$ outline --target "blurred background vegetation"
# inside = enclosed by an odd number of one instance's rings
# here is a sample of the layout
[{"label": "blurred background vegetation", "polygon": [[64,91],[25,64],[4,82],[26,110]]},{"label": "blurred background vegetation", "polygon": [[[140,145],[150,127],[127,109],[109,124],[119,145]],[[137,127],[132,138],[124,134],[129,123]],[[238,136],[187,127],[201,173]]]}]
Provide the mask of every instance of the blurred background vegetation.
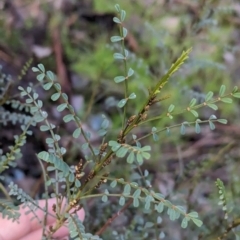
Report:
[{"label": "blurred background vegetation", "polygon": [[[165,91],[165,95],[170,97],[154,108],[153,114],[160,114],[167,111],[168,106],[173,103],[178,111],[185,108],[194,96],[200,102],[209,90],[218,93],[220,86],[225,84],[229,93],[235,85],[239,86],[240,64],[240,2],[230,0],[80,0],[2,0],[0,4],[0,63],[3,72],[14,79],[10,97],[16,97],[18,84],[25,86],[30,82],[34,82],[34,74],[30,71],[18,81],[17,75],[21,75],[22,66],[33,57],[33,65],[42,62],[46,68],[56,73],[65,92],[70,96],[71,102],[88,127],[93,133],[100,128],[103,113],[110,118],[113,130],[110,134],[114,137],[121,127],[121,114],[114,104],[123,97],[123,91],[113,80],[115,76],[123,74],[123,66],[118,62],[113,62],[113,52],[119,47],[110,42],[110,37],[118,34],[118,29],[112,20],[115,15],[114,6],[118,2],[127,13],[125,26],[128,30],[127,47],[130,51],[129,66],[135,70],[134,80],[129,81],[130,92],[135,92],[138,100],[132,101],[128,116],[135,114],[142,104],[141,100],[148,96],[148,91],[165,72],[183,51],[192,46],[193,50],[188,61],[171,79]],[[194,129],[189,128],[185,136],[181,136],[179,128],[172,130],[169,137],[164,133],[160,134],[158,143],[152,142],[153,158],[141,167],[143,171],[147,169],[148,181],[173,202],[198,211],[204,223],[204,228],[181,230],[179,222],[168,222],[164,215],[154,214],[146,220],[145,213],[139,213],[133,217],[131,207],[104,232],[103,239],[143,239],[153,237],[152,239],[208,239],[199,235],[210,236],[209,240],[221,235],[225,225],[221,209],[217,204],[219,195],[214,183],[218,176],[225,182],[230,206],[232,219],[236,219],[240,213],[238,206],[240,197],[239,161],[240,115],[239,101],[235,100],[233,104],[222,104],[216,112],[208,108],[201,109],[199,119],[208,119],[211,114],[215,114],[218,118],[227,118],[229,124],[225,126],[217,125],[217,130],[211,131],[208,126],[202,126],[201,134],[195,134]],[[37,197],[42,192],[41,171],[34,153],[44,148],[44,133],[39,133],[23,151],[23,157],[18,163],[17,170],[9,169],[8,178],[18,182],[31,195]],[[86,227],[91,231],[97,231],[104,223],[106,218],[119,209],[114,199],[112,205],[96,203],[94,200],[86,205],[90,213],[87,218]],[[135,133],[140,136],[150,132],[153,126],[159,129],[186,121],[196,120],[191,114],[184,114],[171,119],[165,118],[150,125],[144,126]],[[71,127],[58,129],[63,136],[63,144],[69,148],[68,162],[75,163],[82,154],[77,145],[72,144],[70,137]],[[113,166],[115,176],[133,180],[140,179],[139,174],[123,162]],[[47,93],[40,92],[50,116],[60,127],[64,126],[60,116],[56,113]],[[1,130],[1,144],[11,142],[14,133],[18,131],[12,124]],[[154,231],[144,235],[150,225],[146,225],[146,221],[154,222]],[[237,230],[227,239],[240,239]],[[95,144],[99,144],[101,140],[94,136]],[[6,109],[12,110],[12,106],[6,105]]]}]

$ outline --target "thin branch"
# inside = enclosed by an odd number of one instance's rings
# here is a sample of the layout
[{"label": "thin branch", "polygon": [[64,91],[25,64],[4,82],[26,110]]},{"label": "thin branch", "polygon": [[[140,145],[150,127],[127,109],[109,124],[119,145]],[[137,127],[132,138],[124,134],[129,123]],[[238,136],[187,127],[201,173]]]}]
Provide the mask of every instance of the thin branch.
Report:
[{"label": "thin branch", "polygon": [[100,236],[107,228],[114,220],[118,217],[132,204],[133,200],[133,198],[131,199],[129,199],[127,203],[115,214],[110,218],[107,221],[102,227],[101,229],[97,231],[95,235],[99,235]]}]

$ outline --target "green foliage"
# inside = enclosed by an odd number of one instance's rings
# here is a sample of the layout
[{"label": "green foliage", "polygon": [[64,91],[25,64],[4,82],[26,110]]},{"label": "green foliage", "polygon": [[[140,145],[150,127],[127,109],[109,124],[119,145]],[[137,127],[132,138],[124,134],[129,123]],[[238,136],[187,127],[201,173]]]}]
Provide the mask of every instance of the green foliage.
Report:
[{"label": "green foliage", "polygon": [[[144,63],[138,68],[138,59],[127,47],[127,38],[129,34],[125,24],[126,11],[115,5],[116,15],[113,20],[119,28],[119,34],[110,38],[114,48],[104,48],[102,44],[94,56],[87,54],[85,65],[75,64],[73,68],[86,75],[91,68],[90,77],[95,81],[106,71],[108,77],[112,79],[110,84],[116,84],[120,90],[123,85],[124,92],[118,100],[112,103],[121,114],[121,126],[112,126],[110,117],[103,115],[100,127],[97,131],[101,143],[97,147],[94,142],[93,135],[84,125],[84,121],[71,104],[70,97],[65,93],[55,74],[42,64],[32,67],[39,85],[48,93],[57,111],[62,117],[63,122],[74,126],[71,138],[82,151],[85,159],[84,164],[82,158],[77,165],[73,166],[68,161],[70,149],[63,147],[61,132],[53,121],[37,90],[36,85],[32,84],[26,87],[17,84],[21,101],[9,98],[9,86],[13,84],[11,78],[1,74],[0,123],[4,125],[20,123],[22,133],[14,136],[14,145],[9,147],[9,151],[0,150],[0,174],[13,165],[20,157],[21,147],[27,142],[27,135],[31,134],[30,127],[35,127],[44,133],[46,149],[38,152],[37,156],[41,164],[48,164],[43,169],[45,184],[45,197],[51,196],[57,198],[58,205],[55,211],[56,224],[52,226],[47,238],[51,239],[52,235],[62,226],[67,224],[71,239],[99,239],[106,226],[110,225],[112,219],[106,221],[102,228],[94,235],[85,231],[85,227],[75,214],[85,203],[88,198],[96,199],[101,198],[103,203],[97,202],[96,205],[107,204],[113,200],[116,205],[115,209],[120,213],[131,206],[140,223],[134,219],[129,231],[124,236],[115,231],[110,234],[111,238],[120,239],[129,239],[133,236],[139,239],[145,239],[154,236],[164,237],[164,227],[159,227],[163,221],[164,211],[171,221],[178,220],[180,226],[184,229],[197,227],[203,229],[203,220],[188,202],[182,202],[178,195],[174,199],[155,190],[147,170],[142,174],[142,168],[153,158],[154,152],[151,142],[146,142],[147,137],[164,144],[164,140],[159,134],[163,132],[169,135],[174,128],[180,128],[180,135],[186,135],[187,129],[193,129],[198,134],[202,132],[201,126],[208,123],[210,130],[215,130],[219,124],[227,124],[227,120],[211,113],[219,109],[219,104],[233,104],[233,98],[240,98],[240,93],[237,86],[227,93],[228,86],[219,84],[206,94],[200,96],[186,97],[186,103],[179,102],[178,98],[181,90],[173,90],[169,96],[167,88],[173,89],[177,84],[176,78],[182,78],[181,71],[185,65],[188,70],[192,68],[203,69],[207,67],[222,70],[222,65],[211,60],[199,59],[195,62],[190,56],[192,49],[188,47],[195,41],[189,40],[181,51],[170,41],[169,46],[159,46],[165,59],[171,49],[175,53],[169,59],[177,59],[171,62],[162,62],[163,66],[158,77],[149,82],[150,76],[149,72],[142,74],[142,70],[149,70],[148,63]],[[46,210],[39,207],[38,203],[15,184],[11,182],[9,186],[9,196],[14,196],[40,221],[34,211],[38,208],[46,214]],[[16,220],[19,216],[14,205],[4,201],[0,201],[0,210],[3,216]],[[222,204],[226,220],[228,215],[227,199],[223,182],[217,178],[216,184],[219,191],[220,204]],[[118,163],[124,165],[126,159],[128,172],[138,169],[126,180],[124,171],[120,171],[120,177],[115,177],[115,167]],[[196,32],[208,27],[214,26],[214,21],[205,17],[193,26]],[[110,53],[121,71],[117,76],[112,76],[115,71],[108,70],[111,64],[109,59]],[[5,105],[9,105],[22,113],[12,113],[5,109]],[[205,108],[212,110],[204,117],[200,110]],[[167,103],[168,107],[164,106],[164,101],[172,96],[172,103]],[[144,95],[137,87],[144,83]],[[23,69],[22,76],[26,73],[29,63]],[[80,137],[85,141],[79,147]],[[63,198],[67,198],[67,203],[63,206]],[[140,75],[149,81],[141,81]],[[147,130],[143,132],[139,131],[146,126]],[[218,9],[218,14],[225,11]],[[53,193],[48,192],[51,186]],[[155,61],[154,56],[149,62]],[[95,2],[97,8],[101,7]],[[99,59],[103,60],[98,65]],[[59,189],[60,185],[63,191]]]}]

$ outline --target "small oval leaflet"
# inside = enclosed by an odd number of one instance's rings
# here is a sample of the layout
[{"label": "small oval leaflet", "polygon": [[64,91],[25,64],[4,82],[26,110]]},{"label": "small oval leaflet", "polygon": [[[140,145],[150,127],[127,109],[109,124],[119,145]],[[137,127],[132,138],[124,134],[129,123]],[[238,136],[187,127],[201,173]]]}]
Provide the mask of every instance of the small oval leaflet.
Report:
[{"label": "small oval leaflet", "polygon": [[198,101],[194,98],[193,98],[190,103],[189,106],[189,107],[193,107],[196,103]]},{"label": "small oval leaflet", "polygon": [[35,72],[39,72],[39,69],[36,67],[32,67],[32,71]]},{"label": "small oval leaflet", "polygon": [[199,125],[197,121],[196,120],[195,127],[195,131],[196,133],[200,133],[201,131],[200,125]]},{"label": "small oval leaflet", "polygon": [[114,17],[113,20],[114,22],[119,24],[120,23],[121,23],[120,19],[116,17]]},{"label": "small oval leaflet", "polygon": [[49,153],[45,151],[41,151],[43,152],[38,153],[38,158],[39,158],[45,161],[48,161],[49,157]]},{"label": "small oval leaflet", "polygon": [[61,94],[60,92],[56,92],[58,93],[54,93],[51,97],[52,101],[54,101],[58,100]]},{"label": "small oval leaflet", "polygon": [[194,110],[190,110],[191,113],[196,117],[198,117],[198,113]]},{"label": "small oval leaflet", "polygon": [[123,76],[118,76],[114,78],[115,83],[119,83],[125,81],[126,78]]},{"label": "small oval leaflet", "polygon": [[43,72],[45,72],[45,68],[43,64],[39,64],[37,65],[39,69]]},{"label": "small oval leaflet", "polygon": [[224,95],[226,88],[225,84],[224,86],[223,84],[220,88],[219,92],[219,96],[222,97]]},{"label": "small oval leaflet", "polygon": [[216,111],[218,109],[217,105],[213,104],[208,104],[206,105]]},{"label": "small oval leaflet", "polygon": [[221,101],[225,103],[230,103],[228,104],[232,103],[232,99],[230,98],[222,98]]},{"label": "small oval leaflet", "polygon": [[134,70],[131,68],[129,68],[128,73],[128,77],[130,77],[134,74]]},{"label": "small oval leaflet", "polygon": [[58,112],[62,112],[67,106],[67,103],[64,103],[60,104],[58,107],[57,105],[57,110]]},{"label": "small oval leaflet", "polygon": [[114,59],[125,59],[125,57],[120,53],[114,53],[113,57],[114,55]]},{"label": "small oval leaflet", "polygon": [[121,21],[123,22],[126,16],[126,11],[125,10],[121,10]]},{"label": "small oval leaflet", "polygon": [[188,224],[188,219],[187,218],[183,218],[181,225],[182,228],[187,228]]},{"label": "small oval leaflet", "polygon": [[49,82],[43,85],[44,90],[49,90],[53,85],[53,83],[51,82]]},{"label": "small oval leaflet", "polygon": [[205,100],[206,102],[210,100],[213,96],[213,92],[211,91],[209,92],[208,92],[205,98]]},{"label": "small oval leaflet", "polygon": [[122,40],[122,37],[120,36],[112,36],[110,40],[112,41],[110,42],[117,42]]},{"label": "small oval leaflet", "polygon": [[125,38],[127,36],[127,32],[128,32],[126,28],[123,27],[122,31],[123,29],[123,37]]},{"label": "small oval leaflet", "polygon": [[47,71],[47,75],[50,80],[53,81],[55,80],[55,76],[52,71]]},{"label": "small oval leaflet", "polygon": [[127,101],[126,99],[122,99],[122,101],[121,99],[117,105],[120,109],[121,108],[124,107]]},{"label": "small oval leaflet", "polygon": [[39,73],[41,74],[37,75],[37,79],[38,81],[42,81],[44,79],[45,75],[45,73]]},{"label": "small oval leaflet", "polygon": [[135,93],[131,93],[129,97],[129,99],[135,99],[136,98],[136,94]]},{"label": "small oval leaflet", "polygon": [[170,113],[174,110],[175,106],[172,104],[171,104],[168,109],[169,114]]}]

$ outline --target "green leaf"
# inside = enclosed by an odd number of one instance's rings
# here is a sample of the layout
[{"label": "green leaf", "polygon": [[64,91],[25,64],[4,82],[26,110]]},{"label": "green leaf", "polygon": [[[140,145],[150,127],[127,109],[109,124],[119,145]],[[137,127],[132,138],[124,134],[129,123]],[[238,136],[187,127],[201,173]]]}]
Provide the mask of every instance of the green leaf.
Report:
[{"label": "green leaf", "polygon": [[122,22],[123,22],[126,16],[126,11],[125,10],[121,10],[121,15],[120,13],[121,16],[120,17]]},{"label": "green leaf", "polygon": [[236,92],[238,93],[233,93],[232,96],[236,98],[240,98],[240,92]]},{"label": "green leaf", "polygon": [[70,174],[68,180],[69,178],[69,182],[72,182],[70,183],[74,182],[75,178],[74,174],[72,173]]},{"label": "green leaf", "polygon": [[141,189],[138,188],[138,190],[137,188],[133,194],[134,199],[135,198],[139,198],[141,194]]},{"label": "green leaf", "polygon": [[47,138],[46,141],[47,144],[53,144],[54,143],[54,139],[50,138]]},{"label": "green leaf", "polygon": [[205,100],[206,102],[210,100],[213,96],[213,92],[211,90],[210,93],[209,91],[205,97]]},{"label": "green leaf", "polygon": [[102,123],[101,126],[101,128],[106,129],[108,128],[109,124],[109,120],[105,118]]},{"label": "green leaf", "polygon": [[25,100],[27,104],[29,104],[33,102],[33,99],[29,98]]},{"label": "green leaf", "polygon": [[104,129],[100,129],[98,132],[99,137],[100,136],[103,136],[107,134],[107,131]]},{"label": "green leaf", "polygon": [[225,119],[219,119],[216,121],[223,124],[227,124],[227,120]]},{"label": "green leaf", "polygon": [[114,78],[115,83],[119,83],[125,81],[126,78],[123,76],[118,76]]},{"label": "green leaf", "polygon": [[32,71],[35,72],[39,72],[39,69],[35,67],[32,67]]},{"label": "green leaf", "polygon": [[228,104],[232,103],[232,99],[230,98],[221,98],[221,101],[225,103],[230,103]]},{"label": "green leaf", "polygon": [[131,68],[129,68],[128,72],[127,76],[128,74],[128,77],[130,77],[134,74],[134,70]]},{"label": "green leaf", "polygon": [[194,110],[190,110],[191,113],[196,117],[198,117],[198,113]]},{"label": "green leaf", "polygon": [[218,118],[214,115],[211,115],[209,119],[212,120],[216,120]]},{"label": "green leaf", "polygon": [[138,198],[134,198],[133,202],[133,206],[136,207],[140,206],[139,205],[139,199]]},{"label": "green leaf", "polygon": [[172,104],[171,104],[168,109],[169,114],[170,113],[174,110],[175,106]]},{"label": "green leaf", "polygon": [[60,92],[56,92],[58,93],[54,93],[51,97],[52,101],[54,101],[58,100],[61,94]]},{"label": "green leaf", "polygon": [[224,86],[223,84],[220,88],[219,92],[219,96],[222,97],[224,95],[226,88],[225,84]]},{"label": "green leaf", "polygon": [[151,157],[150,153],[146,152],[142,152],[141,154],[143,158],[147,160]]},{"label": "green leaf", "polygon": [[125,38],[127,36],[128,30],[127,29],[123,27],[122,31],[123,29],[123,37]]},{"label": "green leaf", "polygon": [[46,125],[42,125],[41,127],[40,125],[40,130],[43,131],[47,131],[51,128],[50,127]]},{"label": "green leaf", "polygon": [[131,93],[128,98],[131,99],[135,99],[136,98],[136,94],[135,93]]},{"label": "green leaf", "polygon": [[25,92],[21,92],[21,95],[22,97],[27,95],[27,92],[23,91]]},{"label": "green leaf", "polygon": [[129,53],[127,49],[124,49],[125,57],[127,58]]},{"label": "green leaf", "polygon": [[125,59],[125,57],[120,53],[114,53],[113,57],[114,55],[114,59]]},{"label": "green leaf", "polygon": [[124,206],[125,204],[125,199],[122,195],[119,200],[119,205]]},{"label": "green leaf", "polygon": [[183,218],[181,225],[181,227],[185,229],[186,227],[187,229],[188,223],[188,219],[187,218]]},{"label": "green leaf", "polygon": [[81,129],[79,128],[75,129],[75,130],[72,135],[74,138],[78,138],[79,137],[81,133]]},{"label": "green leaf", "polygon": [[120,24],[121,22],[119,18],[115,17],[113,19],[114,22]]},{"label": "green leaf", "polygon": [[115,7],[116,11],[119,12],[121,11],[119,4],[116,4]]},{"label": "green leaf", "polygon": [[185,135],[186,131],[186,128],[184,124],[182,124],[180,129],[180,133],[183,135]]},{"label": "green leaf", "polygon": [[112,36],[110,40],[112,41],[110,42],[117,42],[122,40],[122,37],[120,36]]},{"label": "green leaf", "polygon": [[44,120],[44,116],[43,118],[40,114],[38,114],[34,116],[34,120],[37,122],[40,122]]},{"label": "green leaf", "polygon": [[41,151],[43,152],[38,153],[37,157],[38,155],[38,159],[39,158],[45,161],[48,161],[49,157],[49,153],[45,151]]},{"label": "green leaf", "polygon": [[55,80],[55,76],[52,71],[47,71],[47,75],[50,80],[53,81]]},{"label": "green leaf", "polygon": [[37,106],[33,106],[32,108],[31,106],[31,113],[34,113],[38,111],[38,107]]},{"label": "green leaf", "polygon": [[52,87],[53,83],[51,82],[49,82],[43,85],[44,90],[48,90]]},{"label": "green leaf", "polygon": [[211,121],[209,121],[209,126],[211,130],[214,130],[215,128],[215,126],[213,122]]},{"label": "green leaf", "polygon": [[143,147],[142,146],[141,151],[151,151],[151,146],[147,146],[149,145]]},{"label": "green leaf", "polygon": [[67,114],[69,115],[65,115],[63,118],[63,121],[66,123],[72,121],[70,120],[74,120],[74,116],[71,114]]},{"label": "green leaf", "polygon": [[156,141],[154,142],[159,141],[159,136],[158,135],[154,133],[153,136],[153,140]]},{"label": "green leaf", "polygon": [[59,83],[55,83],[54,86],[55,87],[57,91],[61,91],[61,85]]},{"label": "green leaf", "polygon": [[155,209],[159,212],[157,213],[162,213],[164,209],[164,205],[163,202],[161,202],[157,205],[155,205]]},{"label": "green leaf", "polygon": [[102,197],[102,201],[105,202],[109,201],[108,200],[108,196],[107,195],[103,195]]},{"label": "green leaf", "polygon": [[32,88],[31,87],[27,87],[27,91],[29,94],[32,90]]},{"label": "green leaf", "polygon": [[89,144],[88,142],[84,142],[86,143],[82,144],[81,148],[84,150],[86,150],[88,148]]},{"label": "green leaf", "polygon": [[148,228],[152,228],[154,225],[154,223],[150,222],[146,222],[144,228],[144,229]]},{"label": "green leaf", "polygon": [[187,214],[189,217],[194,218],[198,218],[198,213],[196,212],[191,212]]},{"label": "green leaf", "polygon": [[131,188],[130,184],[126,184],[124,187],[124,189],[123,193],[125,196],[129,196],[131,192]]},{"label": "green leaf", "polygon": [[68,101],[68,98],[67,94],[63,93],[62,94],[62,98],[67,101]]},{"label": "green leaf", "polygon": [[41,74],[37,75],[37,79],[38,81],[42,81],[44,79],[45,75],[45,73],[39,73]]},{"label": "green leaf", "polygon": [[147,203],[146,201],[144,208],[146,209],[144,210],[149,210],[151,206],[151,202],[149,201]]},{"label": "green leaf", "polygon": [[45,72],[45,68],[43,64],[39,64],[37,65],[39,69],[43,72]]},{"label": "green leaf", "polygon": [[193,98],[190,103],[189,106],[189,107],[193,107],[196,103],[198,101],[194,98]]},{"label": "green leaf", "polygon": [[143,163],[143,158],[141,154],[141,153],[138,152],[136,155],[137,161],[140,165]]},{"label": "green leaf", "polygon": [[57,105],[57,110],[58,112],[62,112],[67,106],[67,103],[64,103],[60,104],[58,107]]},{"label": "green leaf", "polygon": [[208,104],[206,105],[216,111],[218,108],[215,104]]},{"label": "green leaf", "polygon": [[42,108],[43,104],[41,100],[37,100],[37,104],[38,108]]},{"label": "green leaf", "polygon": [[127,159],[127,163],[132,164],[134,162],[135,158],[134,152],[132,152],[128,155]]},{"label": "green leaf", "polygon": [[170,136],[170,132],[171,134],[170,129],[168,126],[166,129],[166,135],[169,136]]},{"label": "green leaf", "polygon": [[117,105],[120,109],[121,108],[124,107],[127,102],[127,99],[123,99],[119,101]]},{"label": "green leaf", "polygon": [[128,151],[128,149],[123,147],[119,148],[121,149],[118,149],[117,153],[116,151],[116,156],[121,158],[125,157],[125,156]]},{"label": "green leaf", "polygon": [[201,131],[201,130],[200,126],[198,122],[196,122],[195,125],[195,132],[199,134]]},{"label": "green leaf", "polygon": [[176,214],[174,213],[176,213],[174,209],[170,208],[169,207],[170,211],[169,217],[170,215],[170,220],[174,221],[176,218]]},{"label": "green leaf", "polygon": [[75,187],[77,188],[81,187],[81,182],[77,179],[75,179]]},{"label": "green leaf", "polygon": [[192,221],[199,227],[201,227],[203,223],[201,220],[194,218],[192,218]]},{"label": "green leaf", "polygon": [[114,188],[117,186],[117,181],[115,180],[113,180],[110,185],[113,189]]}]

